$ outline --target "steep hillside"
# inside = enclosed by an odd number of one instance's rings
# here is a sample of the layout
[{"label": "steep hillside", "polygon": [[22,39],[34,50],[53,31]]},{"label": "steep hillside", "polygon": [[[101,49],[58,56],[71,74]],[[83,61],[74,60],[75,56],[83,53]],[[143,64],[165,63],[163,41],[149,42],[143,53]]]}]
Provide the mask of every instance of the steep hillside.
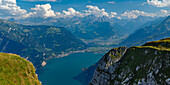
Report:
[{"label": "steep hillside", "polygon": [[[112,60],[112,55],[108,55],[106,54],[99,62],[97,69],[96,69],[91,82],[92,85],[114,85],[127,84],[125,85],[140,84],[144,85],[147,84],[152,85],[161,84],[166,85],[170,84],[170,77],[169,73],[170,67],[170,38],[165,38],[167,39],[161,39],[163,40],[149,42],[141,46],[137,46],[128,48],[126,52],[122,55],[120,57],[122,58],[116,62],[115,63],[113,58]],[[114,53],[118,52],[119,53],[121,52],[115,50]],[[125,51],[121,51],[122,53]]]},{"label": "steep hillside", "polygon": [[[170,16],[168,17],[162,22],[158,24],[153,24],[161,21],[154,21],[154,23],[153,23],[149,26],[142,28],[133,33],[134,34],[129,35],[129,37],[122,42],[121,45],[131,46],[144,44],[145,42],[153,40],[158,40],[162,38],[169,37],[170,37]],[[159,18],[158,20],[160,20]]]},{"label": "steep hillside", "polygon": [[0,51],[2,52],[18,54],[27,59],[33,63],[35,67],[40,66],[42,62],[57,56],[59,54],[71,51],[81,50],[85,48],[85,44],[80,40],[74,36],[69,31],[65,29],[60,27],[48,26],[40,25],[34,26],[30,26],[20,25],[13,22],[11,22],[4,20],[0,20]]},{"label": "steep hillside", "polygon": [[13,54],[0,53],[0,85],[41,85],[40,81],[38,79],[36,74],[35,73],[35,67],[34,69],[33,64],[17,55]]}]

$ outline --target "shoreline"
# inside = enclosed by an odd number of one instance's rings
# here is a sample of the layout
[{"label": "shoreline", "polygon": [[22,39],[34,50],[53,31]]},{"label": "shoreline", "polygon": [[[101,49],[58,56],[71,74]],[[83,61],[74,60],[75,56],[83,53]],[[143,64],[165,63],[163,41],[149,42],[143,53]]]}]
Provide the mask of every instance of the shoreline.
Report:
[{"label": "shoreline", "polygon": [[59,58],[68,56],[75,53],[83,53],[87,51],[85,50],[79,50],[81,51],[77,50],[79,51],[70,51],[66,53],[60,54],[53,58]]},{"label": "shoreline", "polygon": [[[105,53],[103,49],[103,52],[99,52],[90,50],[87,48],[88,49],[74,51],[71,51],[57,55],[58,56],[52,58],[60,58],[68,56],[75,53],[86,53],[84,52],[89,53]],[[42,68],[43,67],[47,64],[47,61],[43,61],[41,64]],[[106,51],[106,50],[105,49],[105,51]]]},{"label": "shoreline", "polygon": [[[79,51],[80,50],[76,51],[70,51],[66,53],[60,54],[55,57],[51,58],[51,59],[55,58],[60,58],[68,56],[75,53],[82,53],[87,52],[85,50],[87,49],[83,50]],[[47,64],[48,60],[47,61],[43,61],[41,64],[42,68],[43,67]],[[49,59],[49,60],[50,60],[50,59]]]},{"label": "shoreline", "polygon": [[89,50],[88,47],[87,49],[75,51],[71,51],[61,54],[60,54],[53,58],[59,58],[68,56],[75,53],[86,53],[84,52],[89,53],[105,53],[110,50],[102,50],[102,52]]}]

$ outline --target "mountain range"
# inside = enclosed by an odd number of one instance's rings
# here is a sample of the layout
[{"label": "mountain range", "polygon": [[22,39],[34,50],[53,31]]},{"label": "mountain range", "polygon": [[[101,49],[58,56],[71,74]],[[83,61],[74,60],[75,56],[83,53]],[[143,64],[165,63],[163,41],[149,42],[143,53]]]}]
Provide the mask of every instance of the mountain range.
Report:
[{"label": "mountain range", "polygon": [[150,24],[150,25],[140,29],[136,31],[132,34],[122,42],[121,43],[122,45],[131,46],[144,44],[145,42],[153,40],[158,40],[162,38],[170,37],[170,16],[167,17],[167,18],[162,21],[162,19],[160,20],[161,19],[157,19]]},{"label": "mountain range", "polygon": [[[132,19],[121,19],[104,17],[97,17],[93,15],[90,15],[83,18],[83,17],[64,18],[57,18],[59,19],[51,18],[46,18],[37,17],[18,20],[16,22],[27,25],[51,25],[56,26],[63,27],[70,31],[74,35],[86,43],[87,45],[92,46],[107,46],[113,44],[117,44],[119,43],[129,35],[139,29],[144,24],[148,22],[150,22],[156,19],[157,18],[149,17],[139,16],[138,18]],[[10,20],[14,21],[11,19],[10,19]]]},{"label": "mountain range", "polygon": [[1,52],[18,54],[32,62],[33,63],[35,67],[39,67],[43,61],[45,62],[50,59],[56,57],[60,54],[66,53],[71,51],[75,51],[82,50],[86,48],[86,46],[82,41],[77,38],[70,32],[64,28],[60,27],[50,26],[39,25],[35,26],[21,25],[14,22],[12,22],[0,19],[0,50]]}]

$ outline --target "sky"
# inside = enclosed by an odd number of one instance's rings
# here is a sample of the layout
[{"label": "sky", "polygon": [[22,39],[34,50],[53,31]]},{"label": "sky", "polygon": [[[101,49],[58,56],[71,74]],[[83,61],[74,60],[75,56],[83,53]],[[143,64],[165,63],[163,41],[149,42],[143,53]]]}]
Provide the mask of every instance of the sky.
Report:
[{"label": "sky", "polygon": [[104,16],[110,18],[115,18],[122,19],[126,18],[131,19],[136,18],[139,16],[159,17],[168,16],[170,13],[170,0],[0,0],[0,18],[4,19],[8,19],[12,18],[17,19],[23,19],[33,17],[39,17],[46,18],[50,17],[55,18],[71,18],[76,16],[77,17],[85,17],[91,15],[93,15],[97,17],[102,17]]}]

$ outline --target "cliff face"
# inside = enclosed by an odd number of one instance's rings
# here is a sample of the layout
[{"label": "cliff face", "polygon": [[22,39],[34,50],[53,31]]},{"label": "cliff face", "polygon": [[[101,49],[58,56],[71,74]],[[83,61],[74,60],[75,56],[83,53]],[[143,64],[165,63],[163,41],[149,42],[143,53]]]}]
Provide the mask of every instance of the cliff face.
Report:
[{"label": "cliff face", "polygon": [[109,84],[111,79],[111,76],[113,75],[111,75],[117,66],[118,65],[114,63],[116,62],[123,56],[127,49],[127,47],[121,47],[119,48],[115,48],[111,50],[106,54],[104,56],[99,62],[99,63],[94,73],[91,84],[97,85],[102,84]]},{"label": "cliff face", "polygon": [[37,75],[35,73],[35,69],[32,63],[31,63],[23,58],[20,57],[20,56],[13,54],[0,53],[0,85],[41,85],[40,81],[38,79]]},{"label": "cliff face", "polygon": [[[133,85],[140,84],[146,84],[150,85],[161,84],[165,85],[170,84],[170,73],[169,75],[170,67],[170,38],[169,38],[161,40],[149,42],[145,44],[142,46],[131,47],[126,50],[122,51],[121,50],[122,55],[121,59],[117,61],[117,60],[112,58],[109,51],[99,62],[97,69],[96,69],[91,82],[92,85],[118,85],[123,84],[130,85],[135,84]],[[114,52],[112,53],[121,53],[117,50],[113,50]],[[116,60],[116,62],[113,61]]]}]

